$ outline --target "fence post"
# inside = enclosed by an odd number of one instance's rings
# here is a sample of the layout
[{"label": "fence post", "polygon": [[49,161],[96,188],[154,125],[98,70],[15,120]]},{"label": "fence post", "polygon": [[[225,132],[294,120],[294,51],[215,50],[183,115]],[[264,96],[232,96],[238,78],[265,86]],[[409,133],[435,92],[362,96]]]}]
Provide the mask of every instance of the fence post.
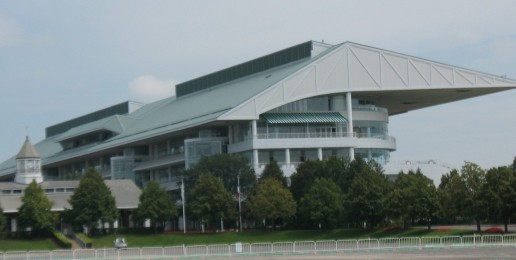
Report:
[{"label": "fence post", "polygon": [[476,233],[474,233],[473,240],[473,248],[476,248]]},{"label": "fence post", "polygon": [[185,255],[187,255],[185,244],[183,244],[183,255],[187,256]]},{"label": "fence post", "polygon": [[314,241],[314,252],[317,252],[317,243],[318,242]]},{"label": "fence post", "polygon": [[293,253],[297,252],[296,251],[296,241],[294,241],[293,244]]},{"label": "fence post", "polygon": [[162,250],[162,256],[165,256],[165,248],[163,245]]},{"label": "fence post", "polygon": [[421,251],[422,247],[422,238],[420,237],[418,238],[419,242],[419,248]]},{"label": "fence post", "polygon": [[501,242],[502,246],[504,245],[504,234],[502,234],[501,239],[502,244]]},{"label": "fence post", "polygon": [[338,251],[338,241],[337,240],[333,241],[335,242],[335,251]]}]

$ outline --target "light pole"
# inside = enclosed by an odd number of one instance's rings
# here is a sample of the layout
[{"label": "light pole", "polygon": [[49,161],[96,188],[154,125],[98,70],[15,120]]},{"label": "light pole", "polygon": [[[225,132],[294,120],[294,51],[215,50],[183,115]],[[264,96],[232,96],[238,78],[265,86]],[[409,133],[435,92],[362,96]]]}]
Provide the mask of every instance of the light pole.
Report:
[{"label": "light pole", "polygon": [[238,198],[239,216],[239,227],[241,233],[242,231],[242,223],[241,206],[241,202],[240,185],[240,168],[239,171],[237,178],[237,192]]},{"label": "light pole", "polygon": [[185,204],[184,183],[183,176],[181,179],[181,195],[182,199],[183,217],[183,229],[185,235],[186,233],[186,223],[185,208]]}]

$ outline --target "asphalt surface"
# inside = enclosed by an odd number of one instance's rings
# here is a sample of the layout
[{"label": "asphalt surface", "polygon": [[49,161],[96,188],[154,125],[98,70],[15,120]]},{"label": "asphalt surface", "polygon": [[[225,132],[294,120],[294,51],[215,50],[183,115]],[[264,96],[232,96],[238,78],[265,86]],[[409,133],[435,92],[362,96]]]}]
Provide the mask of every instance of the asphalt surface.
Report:
[{"label": "asphalt surface", "polygon": [[[237,257],[232,257],[229,259],[266,259],[270,260],[291,259],[419,259],[417,260],[424,259],[516,259],[516,247],[495,247],[491,248],[456,248],[438,249],[404,250],[378,250],[363,252],[346,252],[327,254],[314,254],[292,255],[257,256]],[[214,258],[217,259],[227,259],[228,257],[223,258]]]}]

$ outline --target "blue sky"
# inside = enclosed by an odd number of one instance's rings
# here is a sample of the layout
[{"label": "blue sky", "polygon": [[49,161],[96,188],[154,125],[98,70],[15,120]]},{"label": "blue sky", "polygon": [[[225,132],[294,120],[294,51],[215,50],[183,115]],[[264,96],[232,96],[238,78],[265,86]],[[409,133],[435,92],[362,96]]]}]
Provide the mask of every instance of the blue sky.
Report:
[{"label": "blue sky", "polygon": [[[0,162],[17,153],[27,133],[35,143],[44,138],[44,129],[48,126],[127,100],[148,102],[172,95],[174,84],[309,40],[324,41],[328,43],[355,42],[454,65],[516,79],[516,1],[269,1],[8,1],[0,0],[0,110],[2,121],[0,129]],[[485,168],[510,164],[516,153],[516,89],[505,92],[433,107],[391,117],[389,133],[397,138],[398,151],[391,153],[391,160],[438,160],[459,168],[465,160],[475,162]]]}]

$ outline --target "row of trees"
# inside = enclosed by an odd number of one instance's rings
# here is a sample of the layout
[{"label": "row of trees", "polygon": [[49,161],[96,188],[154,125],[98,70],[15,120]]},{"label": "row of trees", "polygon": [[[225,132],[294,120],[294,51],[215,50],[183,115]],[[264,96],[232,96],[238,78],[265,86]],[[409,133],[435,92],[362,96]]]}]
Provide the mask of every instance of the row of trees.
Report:
[{"label": "row of trees", "polygon": [[[179,214],[178,205],[185,199],[187,217],[210,228],[218,228],[224,220],[228,226],[238,227],[238,199],[242,200],[242,215],[248,220],[255,220],[256,225],[267,224],[274,228],[278,223],[295,227],[317,227],[321,228],[344,227],[363,227],[370,228],[402,222],[404,227],[418,223],[425,223],[429,226],[434,222],[449,223],[475,221],[479,230],[483,221],[502,222],[506,225],[516,216],[516,158],[511,167],[500,167],[484,170],[474,163],[466,163],[460,171],[454,170],[442,176],[441,183],[438,188],[420,170],[402,173],[393,181],[388,180],[380,166],[373,161],[367,162],[360,158],[352,161],[336,158],[323,161],[309,161],[301,163],[288,182],[276,162],[269,163],[258,180],[246,159],[235,155],[222,154],[204,158],[194,167],[184,172],[185,198],[178,192],[169,193],[152,181],[147,184],[141,195],[138,208],[134,211],[133,218],[140,227],[149,219],[154,230],[177,218]],[[112,223],[119,218],[113,195],[102,179],[101,175],[91,168],[84,175],[69,202],[72,208],[65,210],[63,216],[65,221],[79,227],[87,226],[90,233],[102,223]],[[50,211],[52,204],[45,195],[41,187],[34,182],[26,188],[19,211],[18,222],[21,229],[30,228],[33,233],[45,233],[53,229],[58,223],[57,215]],[[0,229],[5,223],[5,218],[0,213]]]},{"label": "row of trees", "polygon": [[243,214],[245,218],[260,223],[265,219],[273,228],[278,223],[288,224],[293,227],[362,227],[371,228],[399,223],[405,227],[416,224],[427,224],[429,229],[432,223],[455,223],[459,218],[464,224],[475,220],[480,231],[480,222],[486,221],[506,224],[516,216],[516,159],[512,167],[498,167],[485,171],[475,164],[466,162],[460,171],[454,170],[444,175],[438,188],[419,170],[405,173],[401,172],[394,181],[388,180],[380,165],[373,161],[367,162],[360,158],[352,161],[336,158],[323,161],[308,161],[301,164],[290,178],[289,186],[278,165],[274,162],[267,165],[259,179],[255,183],[252,169],[243,158],[230,155],[218,155],[202,159],[197,166],[185,173],[188,179],[186,204],[188,215],[193,218],[216,227],[219,219],[236,220],[236,188],[236,177],[240,172],[242,189],[246,191],[243,196]]}]

